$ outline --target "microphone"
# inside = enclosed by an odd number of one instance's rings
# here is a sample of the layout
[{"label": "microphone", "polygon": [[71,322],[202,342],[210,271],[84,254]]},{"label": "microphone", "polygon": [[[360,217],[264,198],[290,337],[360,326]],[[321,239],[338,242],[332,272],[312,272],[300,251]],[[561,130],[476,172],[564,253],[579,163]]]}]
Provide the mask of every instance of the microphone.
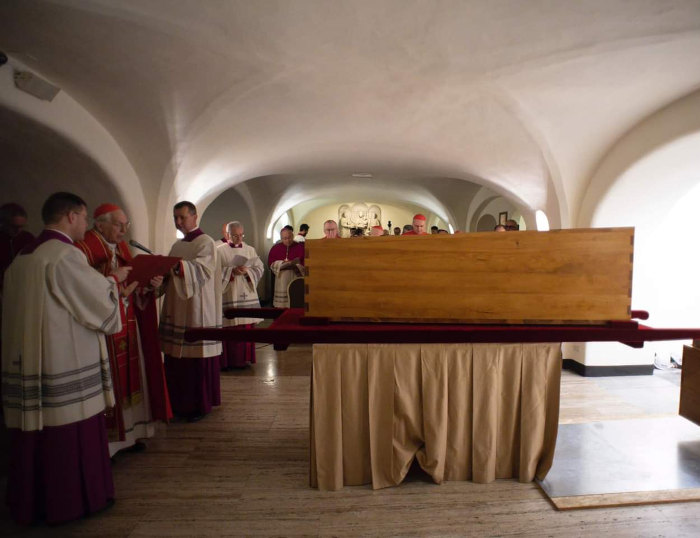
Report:
[{"label": "microphone", "polygon": [[130,245],[152,255],[155,253],[149,249],[133,239],[132,239],[128,241]]}]

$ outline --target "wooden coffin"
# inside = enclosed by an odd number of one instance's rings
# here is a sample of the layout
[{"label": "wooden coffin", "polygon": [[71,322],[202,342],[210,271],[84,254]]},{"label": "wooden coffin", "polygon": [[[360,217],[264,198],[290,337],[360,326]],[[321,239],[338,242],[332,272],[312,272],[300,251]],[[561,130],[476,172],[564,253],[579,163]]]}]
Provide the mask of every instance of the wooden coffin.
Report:
[{"label": "wooden coffin", "polygon": [[679,408],[679,414],[698,425],[700,425],[700,347],[696,347],[700,342],[694,341],[692,346],[684,346],[682,363],[683,362]]},{"label": "wooden coffin", "polygon": [[306,315],[340,321],[370,321],[496,323],[560,323],[591,324],[630,319],[634,228],[629,228],[560,230],[547,232],[525,231],[500,233],[488,232],[447,235],[365,237],[328,240],[309,240],[305,241],[307,269],[305,301]]}]

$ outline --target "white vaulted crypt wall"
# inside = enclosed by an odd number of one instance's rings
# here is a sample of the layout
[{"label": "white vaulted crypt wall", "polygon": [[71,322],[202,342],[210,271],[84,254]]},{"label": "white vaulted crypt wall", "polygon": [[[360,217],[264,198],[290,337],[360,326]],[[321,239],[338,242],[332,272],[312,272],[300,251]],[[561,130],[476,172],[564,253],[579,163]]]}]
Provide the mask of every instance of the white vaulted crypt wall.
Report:
[{"label": "white vaulted crypt wall", "polygon": [[86,200],[90,211],[97,205],[104,202],[118,203],[124,207],[132,223],[130,236],[147,245],[152,240],[148,207],[141,184],[133,168],[110,133],[84,108],[62,88],[50,103],[16,89],[13,80],[14,69],[27,69],[21,62],[12,59],[0,69],[0,108],[2,131],[0,135],[0,173],[2,178],[5,201],[14,201],[24,206],[29,215],[28,230],[35,233],[42,229],[40,212],[42,204],[49,194],[61,190],[73,192]]},{"label": "white vaulted crypt wall", "polygon": [[[628,167],[602,197],[589,222],[592,227],[635,226],[635,252],[632,297],[632,309],[648,310],[651,318],[644,322],[654,327],[700,327],[700,285],[696,276],[700,265],[700,250],[697,245],[700,199],[700,132],[678,138],[653,150]],[[565,356],[591,366],[650,364],[656,359],[667,364],[671,353],[681,355],[683,341],[646,343],[643,349],[634,349],[617,343],[592,343],[576,346],[568,345]]]},{"label": "white vaulted crypt wall", "polygon": [[253,246],[258,249],[264,246],[263,243],[258,236],[251,212],[243,197],[234,189],[228,189],[216,198],[206,209],[201,216],[200,226],[203,231],[215,239],[219,239],[222,235],[222,226],[227,223],[235,220],[240,222],[244,225],[245,241],[246,243]]},{"label": "white vaulted crypt wall", "polygon": [[[295,228],[298,229],[298,226],[303,222],[310,225],[310,230],[307,237],[311,239],[315,239],[323,237],[323,223],[327,220],[332,220],[339,221],[338,213],[338,209],[341,205],[346,204],[351,205],[357,201],[348,201],[338,202],[314,209],[303,215],[297,220]],[[425,210],[416,206],[412,207],[394,205],[362,200],[367,206],[377,205],[382,209],[381,220],[382,225],[386,230],[389,220],[392,224],[392,228],[397,226],[402,228],[406,224],[411,224],[413,216],[415,213]]]},{"label": "white vaulted crypt wall", "polygon": [[521,217],[520,213],[510,202],[503,197],[499,196],[487,202],[480,211],[473,216],[479,219],[472,223],[468,231],[493,231],[493,226],[489,229],[478,229],[479,224],[485,216],[493,216],[495,223],[498,223],[500,213],[507,213],[507,219],[512,219],[518,221],[521,230],[525,230],[526,226],[524,221]]}]

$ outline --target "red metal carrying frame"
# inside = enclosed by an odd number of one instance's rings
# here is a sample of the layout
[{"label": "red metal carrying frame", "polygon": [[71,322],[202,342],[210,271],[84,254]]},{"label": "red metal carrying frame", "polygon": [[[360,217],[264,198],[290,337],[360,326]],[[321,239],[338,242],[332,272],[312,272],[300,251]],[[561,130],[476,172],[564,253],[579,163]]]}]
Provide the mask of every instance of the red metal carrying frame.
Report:
[{"label": "red metal carrying frame", "polygon": [[646,311],[631,311],[633,321],[611,321],[601,325],[484,325],[450,324],[368,323],[334,323],[325,318],[304,317],[304,309],[261,308],[257,309],[230,309],[225,312],[226,318],[249,317],[275,319],[268,328],[204,328],[190,329],[185,332],[185,339],[189,341],[208,340],[247,341],[274,344],[275,349],[286,349],[290,343],[507,343],[615,341],[640,349],[646,341],[700,339],[700,329],[686,328],[654,328],[639,324],[635,319],[649,319]]}]

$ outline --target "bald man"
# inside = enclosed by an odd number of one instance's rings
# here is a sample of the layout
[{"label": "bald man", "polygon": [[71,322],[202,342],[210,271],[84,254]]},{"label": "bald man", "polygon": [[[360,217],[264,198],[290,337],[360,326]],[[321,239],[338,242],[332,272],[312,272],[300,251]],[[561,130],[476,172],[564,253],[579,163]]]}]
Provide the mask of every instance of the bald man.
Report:
[{"label": "bald man", "polygon": [[[232,221],[227,224],[226,233],[228,240],[226,244],[218,245],[217,250],[222,266],[222,323],[224,327],[239,326],[250,328],[264,320],[257,318],[238,318],[228,319],[223,314],[227,309],[236,308],[260,308],[257,286],[264,273],[264,264],[253,247],[244,242],[244,225],[238,221]],[[221,369],[225,371],[235,368],[243,368],[256,362],[255,342],[243,342],[223,341],[223,350],[220,363]]]},{"label": "bald man", "polygon": [[[129,297],[122,295],[120,299],[120,315],[122,322],[122,330],[106,338],[116,402],[115,407],[106,412],[110,456],[114,456],[120,450],[142,451],[146,446],[141,440],[155,436],[155,420],[168,421],[172,416],[165,382],[162,357],[157,328],[157,312],[153,290],[162,286],[163,276],[157,276],[152,279],[148,288],[142,287]],[[89,265],[105,276],[111,275],[117,268],[132,265],[133,259],[125,240],[130,223],[124,211],[118,205],[106,203],[97,207],[93,213],[94,227],[86,232],[84,239],[74,244],[86,255]]]},{"label": "bald man", "polygon": [[324,238],[327,239],[335,238],[339,238],[338,231],[338,227],[337,223],[333,220],[328,220],[324,222]]},{"label": "bald man", "polygon": [[402,235],[428,235],[426,231],[426,217],[421,214],[416,214],[413,218],[412,226],[412,230],[406,232]]},{"label": "bald man", "polygon": [[273,300],[273,306],[279,308],[289,308],[289,304],[288,287],[292,280],[300,276],[304,276],[304,258],[305,254],[304,245],[294,241],[293,228],[290,226],[285,226],[280,233],[281,241],[273,246],[270,251],[268,257],[268,264],[275,277],[275,282]]}]

